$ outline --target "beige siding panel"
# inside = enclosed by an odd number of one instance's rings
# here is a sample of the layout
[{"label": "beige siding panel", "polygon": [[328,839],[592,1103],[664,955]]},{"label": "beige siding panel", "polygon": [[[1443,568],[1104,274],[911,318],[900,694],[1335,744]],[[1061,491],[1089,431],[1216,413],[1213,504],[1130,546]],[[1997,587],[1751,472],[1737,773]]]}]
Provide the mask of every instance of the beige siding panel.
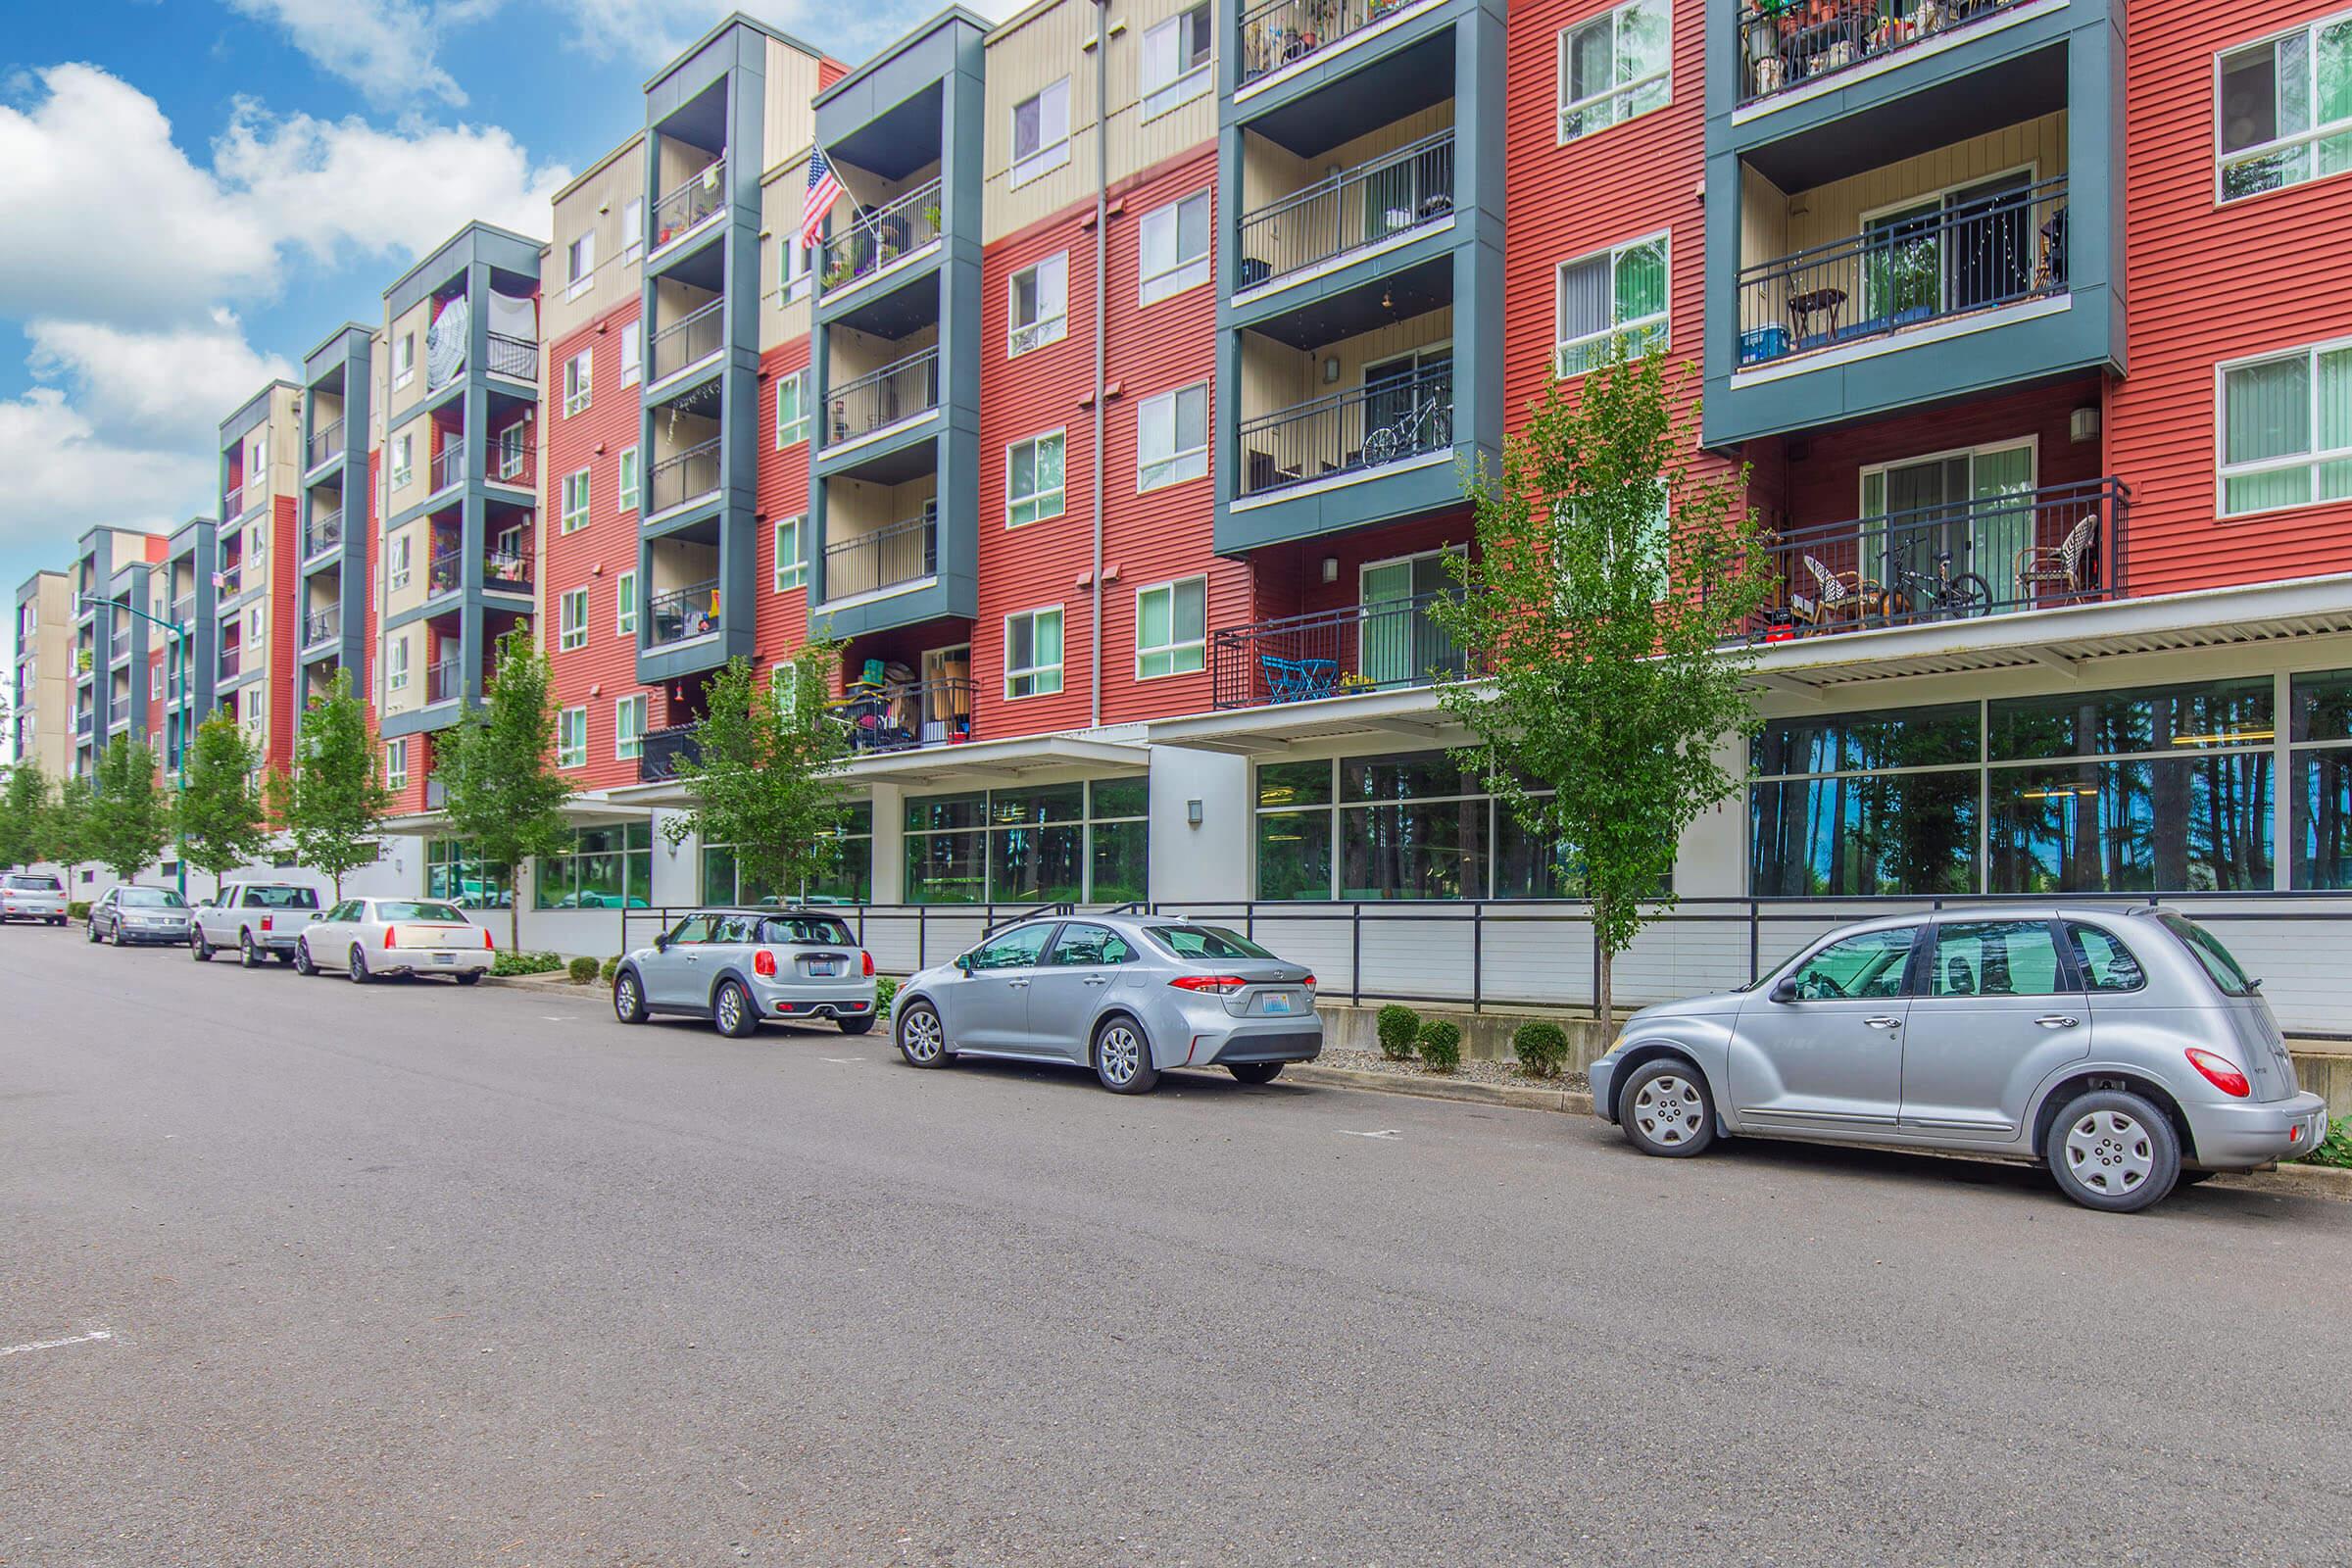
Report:
[{"label": "beige siding panel", "polygon": [[813,139],[813,99],[817,92],[818,62],[815,58],[770,37],[766,42],[762,150],[767,163],[763,174],[793,165],[806,170],[808,151]]},{"label": "beige siding panel", "polygon": [[[387,521],[424,499],[429,492],[429,469],[431,461],[430,418],[420,412],[388,431],[385,445],[384,467],[386,493],[383,516]],[[411,438],[410,467],[407,484],[396,483],[392,450],[403,434]]]},{"label": "beige siding panel", "polygon": [[1741,169],[1741,256],[1748,261],[1781,257],[1791,253],[1788,241],[1788,197],[1773,181],[1742,164]]},{"label": "beige siding panel", "polygon": [[676,539],[666,539],[650,553],[651,581],[646,596],[651,598],[711,580],[719,574],[716,546]]},{"label": "beige siding panel", "polygon": [[[552,244],[544,261],[541,311],[541,341],[554,342],[637,299],[643,254],[629,255],[629,244],[642,241],[643,231],[628,233],[624,221],[629,203],[644,198],[643,137],[632,137],[605,165],[589,174],[554,204]],[[588,287],[575,297],[568,274],[569,245],[584,230],[595,233],[594,265]]]},{"label": "beige siding panel", "polygon": [[808,335],[811,329],[810,284],[805,282],[790,301],[785,300],[782,270],[783,249],[796,241],[805,187],[808,147],[805,143],[762,186],[762,225],[760,283],[760,348],[762,355],[781,345]]},{"label": "beige siding panel", "polygon": [[[1347,392],[1361,386],[1365,368],[1412,351],[1447,343],[1451,336],[1451,309],[1446,307],[1301,353],[1253,335],[1247,341],[1243,368],[1243,418],[1249,419],[1315,399]],[[1324,381],[1322,367],[1326,359],[1338,360],[1339,371],[1336,381]]]},{"label": "beige siding panel", "polygon": [[2061,111],[1790,195],[1788,205],[1787,249],[1744,258],[1752,263],[1860,234],[1867,215],[2014,170],[2030,170],[2036,180],[2066,172],[2066,113]]},{"label": "beige siding panel", "polygon": [[932,322],[901,339],[890,339],[839,325],[829,333],[828,343],[832,352],[827,384],[836,389],[847,382],[878,370],[938,344],[938,325]]}]

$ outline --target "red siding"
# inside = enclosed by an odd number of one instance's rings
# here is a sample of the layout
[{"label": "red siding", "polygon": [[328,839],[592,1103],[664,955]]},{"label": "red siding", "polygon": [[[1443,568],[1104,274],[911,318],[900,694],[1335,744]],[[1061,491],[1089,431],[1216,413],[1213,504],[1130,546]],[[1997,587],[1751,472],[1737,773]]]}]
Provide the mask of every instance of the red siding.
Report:
[{"label": "red siding", "polygon": [[[810,340],[805,336],[778,345],[762,355],[759,382],[759,408],[756,420],[757,452],[756,509],[755,659],[760,669],[792,656],[807,642],[808,623],[806,587],[798,587],[781,594],[775,593],[775,521],[807,514],[808,509],[810,442],[803,439],[780,451],[775,446],[776,388],[779,380],[804,370],[810,361]],[[812,547],[804,530],[804,555]]]},{"label": "red siding", "polygon": [[272,496],[269,546],[271,587],[265,615],[267,644],[264,683],[270,732],[268,764],[281,770],[290,768],[299,685],[295,666],[302,621],[296,496],[278,493]]}]

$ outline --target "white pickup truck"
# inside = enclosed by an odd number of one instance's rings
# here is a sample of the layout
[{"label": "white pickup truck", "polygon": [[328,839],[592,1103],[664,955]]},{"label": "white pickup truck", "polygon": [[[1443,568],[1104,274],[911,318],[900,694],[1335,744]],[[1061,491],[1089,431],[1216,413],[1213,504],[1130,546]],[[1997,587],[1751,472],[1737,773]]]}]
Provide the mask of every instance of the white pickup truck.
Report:
[{"label": "white pickup truck", "polygon": [[291,964],[298,937],[319,914],[318,892],[311,887],[280,882],[235,881],[220,885],[212,897],[197,904],[192,915],[189,947],[197,962],[208,962],[216,951],[234,949],[245,968],[259,967],[268,955]]}]

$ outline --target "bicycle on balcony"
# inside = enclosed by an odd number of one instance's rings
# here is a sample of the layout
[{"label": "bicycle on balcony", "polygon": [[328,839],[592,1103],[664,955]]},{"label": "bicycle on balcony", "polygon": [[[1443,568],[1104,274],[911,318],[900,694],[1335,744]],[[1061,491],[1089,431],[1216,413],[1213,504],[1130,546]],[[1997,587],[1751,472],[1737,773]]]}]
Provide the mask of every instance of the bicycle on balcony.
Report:
[{"label": "bicycle on balcony", "polygon": [[1971,618],[1988,613],[1993,605],[1988,582],[1975,571],[1953,572],[1954,553],[1948,549],[1934,553],[1934,571],[1917,569],[1908,551],[1893,570],[1884,598],[1884,616],[1889,623],[1921,619]]},{"label": "bicycle on balcony", "polygon": [[1370,434],[1364,443],[1365,466],[1380,466],[1428,452],[1443,450],[1452,445],[1452,405],[1434,395],[1418,399],[1396,421]]}]

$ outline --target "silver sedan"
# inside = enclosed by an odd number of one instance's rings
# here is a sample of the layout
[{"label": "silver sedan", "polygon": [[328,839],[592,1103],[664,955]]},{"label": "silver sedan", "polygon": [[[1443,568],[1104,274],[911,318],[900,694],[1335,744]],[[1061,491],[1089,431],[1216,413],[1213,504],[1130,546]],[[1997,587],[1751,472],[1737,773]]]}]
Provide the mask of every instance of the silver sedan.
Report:
[{"label": "silver sedan", "polygon": [[1092,1066],[1103,1087],[1119,1093],[1148,1092],[1166,1068],[1222,1066],[1243,1083],[1269,1083],[1287,1063],[1318,1056],[1324,1040],[1312,974],[1230,930],[1173,917],[1089,915],[1033,920],[992,936],[949,963],[915,974],[902,989],[894,1011],[897,1045],[910,1065],[935,1069],[963,1054]]}]

